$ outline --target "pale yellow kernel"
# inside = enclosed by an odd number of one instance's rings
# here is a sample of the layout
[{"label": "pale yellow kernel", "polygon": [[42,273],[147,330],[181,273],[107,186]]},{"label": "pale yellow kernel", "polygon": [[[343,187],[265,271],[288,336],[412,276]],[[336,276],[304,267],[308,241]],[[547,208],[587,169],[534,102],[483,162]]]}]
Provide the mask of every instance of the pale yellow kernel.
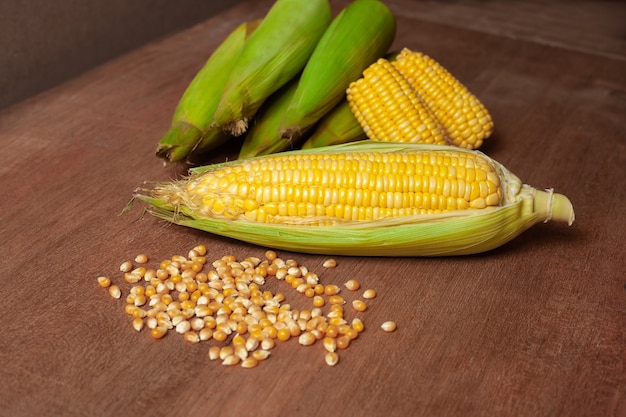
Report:
[{"label": "pale yellow kernel", "polygon": [[252,352],[251,356],[259,361],[267,359],[270,355],[270,350],[260,349]]},{"label": "pale yellow kernel", "polygon": [[228,366],[232,366],[237,364],[242,360],[237,355],[233,354],[231,354],[222,360],[222,365]]},{"label": "pale yellow kernel", "polygon": [[354,279],[351,279],[344,283],[344,285],[347,289],[351,291],[355,291],[359,289],[360,288],[360,284],[358,280]]},{"label": "pale yellow kernel", "polygon": [[199,337],[201,341],[203,341],[211,339],[213,335],[213,330],[207,327],[203,327],[199,332]]},{"label": "pale yellow kernel", "polygon": [[135,258],[135,262],[139,264],[144,264],[148,262],[148,257],[146,254],[142,253],[143,254],[138,254]]},{"label": "pale yellow kernel", "polygon": [[184,340],[189,343],[196,343],[200,342],[200,337],[198,333],[194,331],[188,331],[183,334],[183,336]]},{"label": "pale yellow kernel", "polygon": [[198,254],[196,255],[203,256],[207,254],[207,250],[205,246],[201,244],[196,246],[192,249],[192,250]]},{"label": "pale yellow kernel", "polygon": [[143,319],[139,318],[134,318],[132,324],[133,328],[138,332],[142,330],[145,324]]},{"label": "pale yellow kernel", "polygon": [[367,299],[371,299],[376,297],[376,291],[372,289],[366,289],[363,294],[363,298]]},{"label": "pale yellow kernel", "polygon": [[252,368],[257,366],[258,365],[258,361],[256,358],[252,357],[247,357],[241,361],[241,366],[244,368]]},{"label": "pale yellow kernel", "polygon": [[102,276],[101,276],[97,278],[98,283],[102,288],[106,288],[110,287],[111,283],[111,282],[110,278]]},{"label": "pale yellow kernel", "polygon": [[305,346],[309,346],[315,343],[316,339],[314,335],[310,332],[306,331],[299,336],[298,341],[301,345]]},{"label": "pale yellow kernel", "polygon": [[262,350],[268,350],[268,351],[274,348],[275,347],[275,343],[274,339],[268,338],[261,340],[261,345],[260,345]]},{"label": "pale yellow kernel", "polygon": [[331,258],[327,259],[326,259],[323,264],[323,267],[328,268],[333,268],[337,266],[337,263],[335,259]]},{"label": "pale yellow kernel", "polygon": [[121,292],[120,288],[116,285],[112,285],[108,287],[109,295],[110,293],[111,297],[118,299],[121,297]]},{"label": "pale yellow kernel", "polygon": [[131,261],[124,261],[120,266],[120,271],[124,273],[130,272],[133,268],[133,265]]},{"label": "pale yellow kernel", "polygon": [[383,323],[382,323],[381,327],[384,331],[388,332],[392,332],[396,330],[397,326],[395,322],[393,321],[387,321]]},{"label": "pale yellow kernel", "polygon": [[219,357],[220,351],[220,347],[218,346],[213,346],[209,349],[208,353],[209,359],[212,360],[217,360]]},{"label": "pale yellow kernel", "polygon": [[328,366],[335,366],[338,362],[339,361],[339,357],[337,353],[335,352],[327,352],[325,355],[325,361]]}]

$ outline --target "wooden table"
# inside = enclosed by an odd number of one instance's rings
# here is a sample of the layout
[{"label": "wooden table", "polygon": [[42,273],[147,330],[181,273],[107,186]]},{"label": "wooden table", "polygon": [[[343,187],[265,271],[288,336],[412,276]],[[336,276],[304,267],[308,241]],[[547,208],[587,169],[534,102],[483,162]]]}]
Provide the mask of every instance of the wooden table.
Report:
[{"label": "wooden table", "polygon": [[[57,88],[0,112],[2,242],[0,328],[0,414],[7,416],[380,416],[626,416],[626,262],[625,179],[626,175],[626,8],[622,2],[464,2],[387,1],[397,17],[398,33],[395,46],[421,50],[438,60],[481,98],[493,115],[497,131],[482,149],[534,187],[552,187],[571,198],[578,217],[571,228],[563,224],[539,224],[505,246],[483,255],[445,258],[339,258],[336,269],[323,269],[324,256],[279,252],[283,259],[294,259],[319,273],[322,282],[340,284],[353,277],[379,293],[362,315],[367,330],[342,353],[337,367],[325,365],[322,346],[300,347],[295,340],[278,344],[269,359],[253,369],[223,366],[207,358],[210,341],[190,345],[175,333],[155,342],[145,331],[135,333],[123,308],[125,301],[112,299],[95,281],[102,274],[122,283],[119,265],[139,253],[148,253],[154,262],[182,253],[199,243],[207,245],[211,261],[226,254],[263,257],[263,248],[167,224],[135,209],[120,216],[134,189],[147,180],[167,180],[184,174],[182,166],[165,167],[154,155],[156,142],[168,126],[172,110],[188,82],[218,43],[238,22],[262,16],[271,4],[268,0],[247,2],[197,26],[124,55]],[[273,280],[266,285],[300,304],[294,291]],[[396,320],[399,330],[388,335],[377,327],[384,320]],[[234,154],[234,145],[213,156],[216,162]],[[335,0],[335,11],[348,2]]]}]

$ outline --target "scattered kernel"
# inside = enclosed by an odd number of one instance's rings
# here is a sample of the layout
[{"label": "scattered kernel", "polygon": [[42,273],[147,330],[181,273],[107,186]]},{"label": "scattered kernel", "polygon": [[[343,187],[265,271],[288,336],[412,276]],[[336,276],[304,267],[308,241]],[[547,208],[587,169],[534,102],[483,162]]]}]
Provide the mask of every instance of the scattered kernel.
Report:
[{"label": "scattered kernel", "polygon": [[325,361],[328,366],[334,366],[338,363],[339,359],[339,357],[337,353],[333,352],[327,352],[325,355]]},{"label": "scattered kernel", "polygon": [[365,311],[367,308],[367,306],[364,301],[360,300],[356,299],[358,300],[353,300],[352,305],[355,310],[361,312]]},{"label": "scattered kernel", "polygon": [[328,259],[323,262],[323,267],[328,268],[333,268],[337,266],[337,263],[335,259],[331,258]]},{"label": "scattered kernel", "polygon": [[210,360],[217,360],[219,357],[220,351],[220,347],[218,346],[212,346],[209,350],[208,355]]},{"label": "scattered kernel", "polygon": [[[251,256],[238,260],[233,254],[211,261],[204,257],[208,251],[204,245],[196,245],[185,256],[175,255],[157,263],[157,267],[148,266],[149,257],[143,253],[137,255],[133,261],[125,261],[119,267],[123,279],[132,285],[126,297],[125,312],[132,317],[132,327],[139,332],[146,326],[152,338],[161,340],[170,330],[182,335],[187,343],[219,342],[208,350],[209,360],[220,359],[223,365],[240,365],[244,368],[253,368],[268,357],[277,343],[297,338],[300,345],[309,346],[320,340],[326,350],[325,361],[332,367],[339,361],[337,350],[348,348],[365,328],[362,319],[344,317],[346,300],[340,293],[341,289],[338,285],[321,283],[318,275],[293,259],[281,259],[273,250],[267,250],[264,258]],[[265,282],[270,279],[283,281],[295,290],[298,297],[311,300],[308,307],[296,307],[286,302],[285,294],[264,289]],[[122,298],[122,290],[104,275],[97,278],[99,286],[107,289],[113,298]],[[349,279],[343,285],[347,290],[356,291],[362,286],[357,279]],[[365,311],[367,307],[363,300],[356,299],[350,302],[356,311]],[[324,268],[333,268],[338,264],[331,258],[323,262]],[[376,294],[369,288],[363,294],[363,299],[373,298]],[[321,309],[329,304],[328,312]]]},{"label": "scattered kernel", "polygon": [[132,262],[128,261],[124,261],[120,266],[120,271],[124,273],[130,272],[133,268]]},{"label": "scattered kernel", "polygon": [[395,322],[391,321],[385,321],[381,326],[382,329],[387,332],[392,332],[396,330],[397,326]]},{"label": "scattered kernel", "polygon": [[111,285],[111,281],[110,278],[102,276],[101,276],[97,278],[98,284],[103,288],[107,288]]},{"label": "scattered kernel", "polygon": [[355,291],[359,289],[360,287],[360,283],[355,279],[351,279],[347,281],[344,285],[347,289],[351,291]]},{"label": "scattered kernel", "polygon": [[376,291],[372,289],[366,289],[363,294],[363,298],[367,299],[371,299],[376,297]]},{"label": "scattered kernel", "polygon": [[121,292],[120,288],[116,285],[112,285],[108,287],[109,295],[110,293],[111,297],[118,299],[121,297]]}]

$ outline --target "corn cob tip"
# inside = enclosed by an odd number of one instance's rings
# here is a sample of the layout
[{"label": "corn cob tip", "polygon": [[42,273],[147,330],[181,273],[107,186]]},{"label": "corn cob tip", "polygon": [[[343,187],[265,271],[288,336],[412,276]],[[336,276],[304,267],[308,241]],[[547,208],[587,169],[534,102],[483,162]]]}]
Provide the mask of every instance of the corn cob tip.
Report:
[{"label": "corn cob tip", "polygon": [[534,198],[536,211],[545,211],[547,214],[546,218],[543,222],[554,221],[566,222],[570,227],[575,220],[575,216],[572,203],[566,196],[558,193],[554,193],[553,189],[547,189],[545,190],[535,190],[535,194]]},{"label": "corn cob tip", "polygon": [[169,162],[177,162],[186,159],[189,154],[196,148],[203,135],[202,131],[193,125],[185,122],[180,122],[172,126],[159,142],[157,146],[156,155],[164,159]]}]

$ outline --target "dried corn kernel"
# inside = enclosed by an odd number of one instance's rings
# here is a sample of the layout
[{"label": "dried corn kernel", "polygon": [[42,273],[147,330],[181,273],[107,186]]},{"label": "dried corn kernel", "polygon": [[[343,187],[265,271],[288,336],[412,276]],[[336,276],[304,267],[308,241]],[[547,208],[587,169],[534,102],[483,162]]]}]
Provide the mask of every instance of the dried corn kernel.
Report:
[{"label": "dried corn kernel", "polygon": [[387,332],[392,332],[396,330],[397,326],[395,322],[391,321],[385,321],[381,326],[382,329]]}]

